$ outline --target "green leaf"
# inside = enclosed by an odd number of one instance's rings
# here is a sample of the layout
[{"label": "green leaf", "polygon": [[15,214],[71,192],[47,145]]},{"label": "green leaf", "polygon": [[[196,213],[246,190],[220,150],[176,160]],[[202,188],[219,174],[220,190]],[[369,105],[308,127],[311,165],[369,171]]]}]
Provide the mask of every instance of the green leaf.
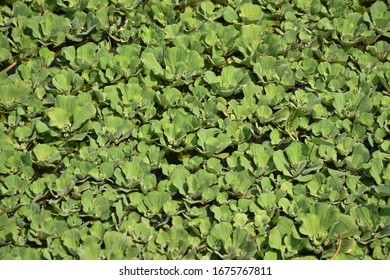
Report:
[{"label": "green leaf", "polygon": [[288,146],[285,151],[291,165],[295,165],[299,163],[301,160],[306,159],[308,151],[308,149],[306,145],[300,142],[294,142]]},{"label": "green leaf", "polygon": [[69,251],[72,255],[77,255],[77,250],[80,244],[80,234],[79,229],[75,228],[73,228],[64,232],[62,236],[61,235],[61,240],[63,240],[63,243],[64,245]]},{"label": "green leaf", "polygon": [[30,86],[26,83],[19,80],[12,84],[1,84],[2,90],[0,97],[0,106],[7,110],[14,108],[20,104],[26,101],[31,91]]},{"label": "green leaf", "polygon": [[108,199],[107,198],[100,195],[96,197],[94,201],[94,209],[96,217],[100,218],[101,220],[105,220],[109,218],[110,216],[110,203]]},{"label": "green leaf", "polygon": [[99,221],[95,221],[92,226],[91,226],[89,230],[92,236],[94,236],[100,240],[102,239],[104,234],[105,230],[103,223]]},{"label": "green leaf", "polygon": [[266,210],[271,209],[276,205],[276,197],[275,193],[271,192],[267,193],[261,193],[257,201],[262,208]]},{"label": "green leaf", "polygon": [[387,197],[390,196],[390,187],[388,186],[375,186],[373,187],[375,191],[378,195]]},{"label": "green leaf", "polygon": [[277,169],[278,170],[282,172],[288,176],[292,176],[290,172],[290,166],[285,157],[284,154],[283,150],[278,150],[273,153],[273,161]]},{"label": "green leaf", "polygon": [[238,193],[245,194],[254,182],[254,179],[250,174],[248,170],[238,172],[234,171],[230,171],[226,173],[225,178],[228,185],[232,188],[233,192]]},{"label": "green leaf", "polygon": [[217,174],[222,171],[223,166],[222,165],[220,160],[216,158],[211,158],[207,160],[207,167],[206,167],[209,172]]},{"label": "green leaf", "polygon": [[242,69],[231,66],[225,66],[221,72],[221,76],[215,76],[214,72],[208,71],[204,74],[204,79],[207,83],[211,85],[215,93],[223,97],[227,97],[233,94],[237,93],[240,88],[239,85],[244,76],[244,73]]},{"label": "green leaf", "polygon": [[31,17],[35,14],[34,13],[30,7],[26,4],[21,2],[22,1],[15,1],[13,4],[13,16],[17,17],[18,16]]},{"label": "green leaf", "polygon": [[47,144],[37,144],[32,151],[32,153],[34,157],[37,161],[44,162],[49,162],[49,163],[57,161],[61,159],[61,155],[59,151],[54,147],[51,146]]},{"label": "green leaf", "polygon": [[341,215],[338,222],[333,226],[329,232],[329,237],[332,238],[345,238],[359,234],[359,229],[353,216]]},{"label": "green leaf", "polygon": [[95,115],[95,112],[96,110],[94,106],[82,106],[84,107],[79,106],[73,111],[72,130],[74,131],[76,130],[88,120]]},{"label": "green leaf", "polygon": [[200,170],[195,173],[196,174],[190,174],[187,178],[186,182],[187,180],[188,193],[187,193],[191,198],[196,199],[202,195],[205,191],[205,190],[210,188],[212,185],[216,183],[217,179],[215,175],[204,170]]},{"label": "green leaf", "polygon": [[390,13],[388,9],[388,5],[382,1],[375,1],[375,3],[370,7],[369,11],[371,18],[369,18],[366,12],[363,16],[364,20],[369,22],[382,32],[386,34],[386,31],[388,36],[389,26],[388,20]]},{"label": "green leaf", "polygon": [[6,225],[8,221],[8,218],[6,213],[2,213],[1,215],[0,213],[0,228],[1,230],[4,229],[4,228]]},{"label": "green leaf", "polygon": [[56,107],[51,109],[50,109],[48,113],[47,113],[50,120],[49,123],[50,126],[55,127],[59,129],[63,129],[67,127],[70,127],[71,124],[70,120],[70,116],[69,116],[67,111],[61,108]]},{"label": "green leaf", "polygon": [[70,91],[72,88],[70,77],[64,73],[59,73],[53,77],[52,82],[56,89],[62,93],[66,93]]},{"label": "green leaf", "polygon": [[107,259],[118,259],[116,260],[124,259],[127,250],[132,244],[131,238],[128,236],[126,236],[119,232],[113,231],[106,231],[103,239],[107,257]]},{"label": "green leaf", "polygon": [[241,228],[245,226],[248,220],[248,216],[244,213],[236,212],[233,218],[235,228],[236,227],[241,227]]},{"label": "green leaf", "polygon": [[203,151],[203,152],[207,153],[216,154],[220,153],[227,147],[231,144],[231,140],[229,136],[225,134],[221,133],[220,133],[216,136],[215,136],[218,132],[219,130],[214,128],[206,129],[201,128],[197,133],[198,139],[197,143],[202,147]]},{"label": "green leaf", "polygon": [[373,177],[377,184],[382,184],[382,177],[381,175],[384,167],[383,164],[382,158],[375,158],[371,160],[369,164],[370,164],[370,173],[372,177]]},{"label": "green leaf", "polygon": [[168,193],[160,191],[151,191],[144,196],[143,201],[145,205],[152,213],[156,214],[160,212],[164,205],[167,201],[171,200],[171,196]]},{"label": "green leaf", "polygon": [[310,238],[314,238],[317,234],[321,232],[321,221],[319,216],[315,214],[311,213],[307,213],[309,214],[304,214],[301,218],[303,223],[302,224],[299,229],[300,232],[305,235],[309,236]]},{"label": "green leaf", "polygon": [[226,222],[231,220],[232,218],[232,213],[228,205],[223,205],[219,207],[214,205],[213,204],[210,208],[210,210],[214,213],[214,217],[217,221],[222,222]]},{"label": "green leaf", "polygon": [[19,193],[23,193],[27,187],[26,184],[27,181],[22,179],[21,177],[17,175],[12,174],[10,175],[9,175],[3,180],[5,189],[3,187],[4,192],[9,195],[14,195]]},{"label": "green leaf", "polygon": [[237,22],[238,18],[239,18],[237,13],[231,6],[227,6],[224,11],[223,13],[223,17],[225,21],[229,23],[233,23]]},{"label": "green leaf", "polygon": [[0,63],[8,61],[11,57],[11,51],[5,48],[1,48],[0,46]]},{"label": "green leaf", "polygon": [[242,19],[245,24],[255,23],[259,23],[262,19],[264,16],[264,14],[262,10],[260,5],[258,5],[250,3],[245,3],[239,6],[241,7],[239,8],[240,12],[239,14],[241,19]]},{"label": "green leaf", "polygon": [[95,237],[91,236],[87,236],[86,238],[81,245],[78,250],[78,255],[81,261],[82,260],[99,260],[100,258],[101,248],[97,241]]},{"label": "green leaf", "polygon": [[15,131],[15,136],[19,138],[19,141],[23,140],[31,136],[33,132],[31,128],[31,127],[26,126],[28,127],[17,127]]},{"label": "green leaf", "polygon": [[125,176],[126,180],[127,180],[130,182],[135,181],[139,181],[142,176],[145,172],[146,171],[140,163],[134,162],[126,162],[120,166],[122,171]]},{"label": "green leaf", "polygon": [[264,260],[278,260],[279,258],[278,254],[276,252],[272,251],[267,251],[264,256]]},{"label": "green leaf", "polygon": [[341,34],[345,36],[348,35],[353,36],[357,28],[360,25],[357,23],[361,22],[362,17],[361,14],[357,13],[349,13],[346,18],[343,18],[341,22],[337,21],[334,22],[336,23],[335,25],[337,29]]},{"label": "green leaf", "polygon": [[223,248],[227,248],[230,246],[231,242],[231,236],[233,229],[232,225],[230,223],[226,222],[221,222],[216,224],[211,228],[210,233],[207,237],[207,243],[212,247],[219,247],[218,244],[223,244]]},{"label": "green leaf", "polygon": [[260,105],[259,107],[258,105],[256,112],[256,116],[259,120],[262,124],[263,123],[267,122],[271,120],[271,117],[273,113],[272,109],[269,106],[265,105]]},{"label": "green leaf", "polygon": [[158,62],[154,54],[152,53],[144,53],[143,52],[141,61],[143,62],[144,66],[147,71],[152,71],[157,75],[162,73],[163,71],[163,69]]},{"label": "green leaf", "polygon": [[272,229],[269,234],[269,246],[272,248],[280,250],[283,248],[282,243],[282,237],[277,227],[276,227]]},{"label": "green leaf", "polygon": [[88,190],[89,191],[84,192],[81,197],[81,202],[83,206],[83,211],[87,213],[94,210],[93,208],[94,203],[94,199],[92,191]]},{"label": "green leaf", "polygon": [[233,231],[232,240],[232,244],[230,250],[231,254],[233,252],[236,260],[237,259],[246,260],[251,258],[255,255],[257,251],[257,247],[256,244],[251,237],[249,233],[245,229],[237,228]]},{"label": "green leaf", "polygon": [[201,69],[204,65],[204,62],[201,56],[195,51],[182,49],[182,48],[173,47],[168,49],[164,58],[166,69],[164,76],[168,80],[178,80],[183,78],[186,84],[191,80],[192,80],[192,76],[196,75]]},{"label": "green leaf", "polygon": [[326,231],[338,221],[340,216],[340,210],[337,208],[333,206],[326,203],[317,203],[310,207],[311,212],[315,213],[316,214],[320,217],[321,225],[321,230]]}]

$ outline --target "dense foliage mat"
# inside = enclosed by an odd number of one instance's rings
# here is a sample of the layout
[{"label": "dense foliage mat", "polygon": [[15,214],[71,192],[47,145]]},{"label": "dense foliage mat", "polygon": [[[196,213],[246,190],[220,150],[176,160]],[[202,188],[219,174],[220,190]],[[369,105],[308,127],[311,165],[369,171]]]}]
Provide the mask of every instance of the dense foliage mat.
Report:
[{"label": "dense foliage mat", "polygon": [[390,64],[389,60],[390,14],[388,1],[294,0],[235,0],[206,1],[154,0],[26,0],[22,1],[2,1],[0,8],[0,184],[0,259],[390,259]]}]

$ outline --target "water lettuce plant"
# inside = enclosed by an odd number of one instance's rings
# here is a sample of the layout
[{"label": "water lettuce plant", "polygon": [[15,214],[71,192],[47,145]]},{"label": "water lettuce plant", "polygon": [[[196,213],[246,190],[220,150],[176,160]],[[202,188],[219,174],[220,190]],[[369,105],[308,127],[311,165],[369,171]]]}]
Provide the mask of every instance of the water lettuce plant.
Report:
[{"label": "water lettuce plant", "polygon": [[339,1],[299,0],[259,1],[95,0],[17,0],[0,3],[0,259],[82,260],[86,259],[199,260],[229,259],[284,260],[315,259],[390,260],[390,66],[389,55],[390,13],[387,1]]}]

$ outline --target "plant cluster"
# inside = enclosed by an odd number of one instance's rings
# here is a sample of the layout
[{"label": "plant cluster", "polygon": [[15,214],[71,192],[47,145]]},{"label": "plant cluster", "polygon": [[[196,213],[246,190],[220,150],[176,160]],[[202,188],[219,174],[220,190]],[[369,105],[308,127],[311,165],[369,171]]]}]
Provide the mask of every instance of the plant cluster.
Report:
[{"label": "plant cluster", "polygon": [[390,11],[386,1],[288,0],[227,0],[209,1],[187,0],[25,0],[1,2],[0,10],[0,82],[0,259],[336,259],[390,259],[390,63],[389,59]]}]

